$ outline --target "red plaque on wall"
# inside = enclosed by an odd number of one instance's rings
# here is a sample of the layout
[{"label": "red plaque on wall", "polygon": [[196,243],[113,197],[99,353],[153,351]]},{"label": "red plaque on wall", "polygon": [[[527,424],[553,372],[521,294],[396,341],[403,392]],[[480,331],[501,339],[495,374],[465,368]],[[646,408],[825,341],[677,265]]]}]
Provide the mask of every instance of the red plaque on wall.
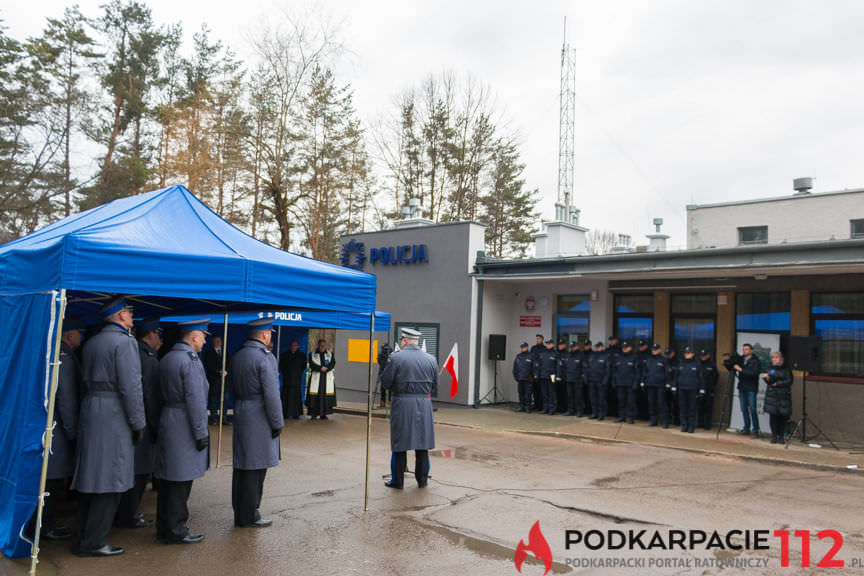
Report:
[{"label": "red plaque on wall", "polygon": [[541,316],[527,315],[520,315],[520,327],[541,327]]}]

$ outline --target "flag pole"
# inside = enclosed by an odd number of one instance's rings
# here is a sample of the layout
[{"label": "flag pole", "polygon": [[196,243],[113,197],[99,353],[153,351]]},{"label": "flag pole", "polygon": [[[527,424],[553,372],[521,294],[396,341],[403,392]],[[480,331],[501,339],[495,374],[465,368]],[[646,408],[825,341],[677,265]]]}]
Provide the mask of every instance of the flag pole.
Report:
[{"label": "flag pole", "polygon": [[222,354],[221,379],[221,388],[219,404],[218,439],[216,462],[216,468],[220,467],[223,430],[225,395],[226,371],[227,364],[228,326],[228,313],[226,308],[224,315],[224,326],[223,331]]},{"label": "flag pole", "polygon": [[60,355],[61,342],[65,312],[67,302],[66,297],[66,289],[61,289],[59,297],[59,310],[53,349],[52,353],[50,382],[48,394],[48,401],[46,427],[44,435],[44,443],[39,492],[36,515],[34,539],[31,551],[31,561],[30,576],[35,576],[38,560],[40,537],[43,516],[48,464],[52,443],[55,406],[57,389],[59,385]]},{"label": "flag pole", "polygon": [[365,486],[364,501],[364,512],[368,512],[370,469],[371,443],[372,415],[373,391],[373,369],[372,362],[374,350],[374,332],[375,314],[374,310],[370,315],[369,344],[368,371],[367,417],[366,444]]}]

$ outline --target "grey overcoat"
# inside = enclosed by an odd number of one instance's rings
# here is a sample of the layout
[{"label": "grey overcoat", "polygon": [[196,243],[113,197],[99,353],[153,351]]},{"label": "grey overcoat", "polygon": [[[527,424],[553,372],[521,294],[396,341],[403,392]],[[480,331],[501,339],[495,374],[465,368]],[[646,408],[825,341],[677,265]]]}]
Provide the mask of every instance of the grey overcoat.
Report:
[{"label": "grey overcoat", "polygon": [[257,470],[277,466],[280,458],[279,438],[272,438],[271,430],[280,430],[284,424],[279,388],[277,363],[275,358],[260,341],[249,339],[233,357],[229,374],[235,400],[233,426],[233,467],[242,470]]},{"label": "grey overcoat", "polygon": [[436,393],[439,379],[437,362],[434,357],[423,351],[417,345],[410,345],[391,355],[390,360],[381,375],[382,387],[392,391],[390,422],[391,442],[391,451],[396,452],[411,450],[427,450],[434,447],[433,411],[430,394]]},{"label": "grey overcoat", "polygon": [[123,493],[134,485],[134,457],[132,430],[143,430],[146,424],[143,402],[140,360],[136,341],[128,331],[118,324],[110,323],[83,345],[82,377],[86,393],[81,404],[77,437],[78,445],[75,471],[71,488],[83,493]]},{"label": "grey overcoat", "polygon": [[78,359],[74,353],[65,343],[61,343],[60,367],[57,392],[55,397],[54,428],[52,436],[52,450],[49,458],[47,474],[47,479],[59,479],[71,477],[74,471],[75,463],[74,443],[77,433],[79,402],[78,392],[80,373],[80,367]]}]

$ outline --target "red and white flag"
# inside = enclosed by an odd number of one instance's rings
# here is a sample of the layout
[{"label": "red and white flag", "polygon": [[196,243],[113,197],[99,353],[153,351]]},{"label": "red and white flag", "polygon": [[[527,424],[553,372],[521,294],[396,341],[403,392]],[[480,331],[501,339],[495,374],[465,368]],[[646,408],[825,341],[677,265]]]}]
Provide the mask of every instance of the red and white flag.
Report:
[{"label": "red and white flag", "polygon": [[449,355],[445,361],[442,372],[444,369],[451,375],[451,382],[450,397],[453,398],[458,394],[458,378],[457,374],[458,364],[458,342],[453,344],[453,346]]}]

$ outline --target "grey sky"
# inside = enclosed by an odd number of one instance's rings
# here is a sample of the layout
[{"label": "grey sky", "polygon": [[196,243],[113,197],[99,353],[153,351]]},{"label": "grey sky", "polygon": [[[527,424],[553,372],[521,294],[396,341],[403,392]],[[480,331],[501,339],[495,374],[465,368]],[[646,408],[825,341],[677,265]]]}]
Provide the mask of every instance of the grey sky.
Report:
[{"label": "grey sky", "polygon": [[[520,137],[528,186],[541,188],[543,216],[551,217],[557,182],[559,68],[564,16],[568,23],[568,36],[577,53],[577,87],[575,204],[582,209],[582,225],[632,234],[634,243],[645,243],[654,216],[664,217],[672,246],[684,245],[685,204],[791,194],[791,179],[800,176],[816,176],[816,192],[864,186],[864,104],[864,2],[833,0],[809,1],[782,0],[482,1],[326,0],[319,4],[340,27],[340,36],[351,52],[340,67],[341,80],[353,84],[357,108],[365,121],[372,123],[392,105],[393,98],[425,77],[446,70],[471,75],[494,90],[497,104]],[[181,20],[189,36],[206,20],[216,36],[241,53],[259,18],[281,4],[263,0],[246,0],[242,3],[150,0],[155,19],[162,24]],[[59,16],[67,2],[44,0],[1,9],[8,35],[19,38],[40,33],[46,16]],[[96,15],[100,1],[80,1],[84,13]]]}]

